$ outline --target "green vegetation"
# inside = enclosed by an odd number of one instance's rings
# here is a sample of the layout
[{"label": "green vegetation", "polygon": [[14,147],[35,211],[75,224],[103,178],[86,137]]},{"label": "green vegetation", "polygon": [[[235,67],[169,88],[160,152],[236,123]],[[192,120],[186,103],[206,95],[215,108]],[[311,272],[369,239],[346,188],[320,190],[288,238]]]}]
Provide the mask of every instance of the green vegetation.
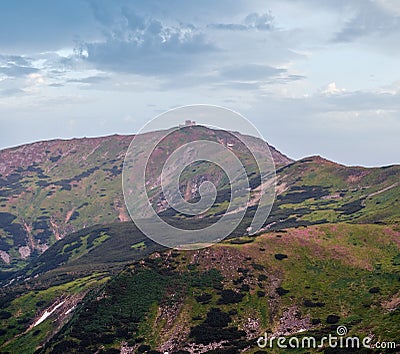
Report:
[{"label": "green vegetation", "polygon": [[137,243],[131,246],[131,248],[136,249],[142,249],[146,248],[145,242],[143,241],[138,243]]},{"label": "green vegetation", "polygon": [[[380,342],[400,339],[400,242],[399,165],[380,168],[345,167],[315,156],[281,166],[277,171],[277,199],[263,230],[259,235],[247,235],[246,230],[256,209],[255,204],[248,209],[242,223],[225,241],[206,249],[185,252],[168,250],[145,237],[132,222],[119,222],[127,219],[120,188],[123,154],[131,138],[117,137],[47,144],[44,152],[33,149],[37,162],[13,168],[0,178],[0,248],[10,257],[10,263],[2,262],[0,276],[0,352],[25,353],[117,353],[123,345],[138,353],[188,353],[195,349],[209,353],[261,353],[254,340],[264,332],[298,336],[335,334],[337,325],[346,325],[350,335],[371,335]],[[230,195],[225,174],[210,164],[196,163],[185,169],[180,181],[181,190],[190,201],[197,201],[198,195],[190,189],[204,180],[212,180],[218,186],[217,202],[203,218],[196,218],[165,209],[160,215],[175,226],[190,229],[202,228],[215,222],[226,210]],[[211,138],[212,142],[230,138],[223,133],[201,127],[182,130],[177,139],[166,141],[148,171],[150,178],[155,177],[168,153],[189,138]],[[254,163],[243,146],[236,146],[236,151],[245,162],[253,195],[260,182]],[[159,186],[154,181],[149,186],[153,204],[157,204],[161,197]],[[176,236],[172,233],[164,235],[167,240]],[[277,348],[267,352],[281,353]],[[43,315],[49,316],[38,324]],[[325,353],[336,352],[325,348]]]},{"label": "green vegetation", "polygon": [[154,343],[151,326],[143,325],[153,318],[152,309],[157,309],[157,305],[170,306],[179,301],[193,291],[201,289],[208,289],[222,280],[218,271],[212,270],[201,273],[195,270],[180,277],[176,272],[165,269],[159,267],[161,259],[146,259],[144,263],[129,267],[115,277],[104,286],[88,295],[82,305],[76,310],[74,318],[59,332],[53,340],[56,344],[48,346],[44,351],[58,352],[79,353],[87,351],[95,351],[101,344],[107,348],[118,348],[119,343],[124,339],[132,344],[142,343],[141,338],[150,343]]},{"label": "green vegetation", "polygon": [[67,273],[73,272],[76,276],[84,276],[94,271],[109,271],[114,268],[118,270],[126,264],[143,257],[157,250],[161,250],[162,247],[150,240],[141,233],[131,221],[126,223],[118,223],[101,226],[94,226],[69,235],[58,242],[36,259],[31,262],[30,266],[16,274],[16,276],[31,277],[41,274],[47,273],[53,277]]},{"label": "green vegetation", "polygon": [[[221,340],[229,341],[223,348],[228,353],[238,353],[244,347],[250,354],[257,351],[254,339],[264,332],[272,333],[288,331],[289,325],[282,318],[290,317],[292,334],[304,326],[308,330],[297,336],[313,335],[318,338],[334,332],[337,325],[345,325],[352,335],[364,336],[371,333],[380,340],[394,340],[400,335],[400,314],[395,304],[399,302],[398,232],[386,226],[376,225],[355,225],[340,223],[289,229],[284,232],[270,232],[253,238],[253,243],[233,244],[228,240],[211,248],[198,251],[167,251],[153,255],[127,267],[105,284],[91,291],[77,307],[73,316],[41,351],[52,353],[94,352],[100,348],[105,352],[119,349],[123,341],[136,352],[145,351],[159,353],[163,343],[175,343],[175,352]],[[31,334],[20,337],[30,341]],[[291,309],[298,315],[288,315]]]},{"label": "green vegetation", "polygon": [[19,289],[20,294],[13,299],[3,294],[1,298],[3,312],[2,327],[4,328],[1,337],[0,343],[1,352],[6,351],[13,353],[34,353],[35,347],[45,342],[51,335],[55,331],[60,328],[60,324],[64,321],[57,323],[47,320],[33,327],[34,322],[43,314],[46,309],[53,308],[55,303],[65,302],[67,307],[71,308],[76,301],[84,296],[88,290],[97,287],[106,282],[110,278],[102,274],[97,273],[84,277],[59,285],[55,285],[44,288],[38,286],[34,289],[30,290],[29,288]]}]

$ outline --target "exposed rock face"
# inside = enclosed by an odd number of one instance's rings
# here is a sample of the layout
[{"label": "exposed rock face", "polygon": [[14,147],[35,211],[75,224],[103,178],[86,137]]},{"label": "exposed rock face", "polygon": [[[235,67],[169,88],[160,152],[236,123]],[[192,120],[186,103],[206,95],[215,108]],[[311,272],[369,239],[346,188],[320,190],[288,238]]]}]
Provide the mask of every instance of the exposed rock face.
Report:
[{"label": "exposed rock face", "polygon": [[292,306],[285,310],[280,319],[278,327],[274,334],[275,337],[280,336],[286,336],[290,335],[307,330],[307,329],[311,328],[311,321],[309,317],[302,317],[300,311],[296,306]]},{"label": "exposed rock face", "polygon": [[22,259],[25,259],[29,257],[31,253],[31,249],[27,246],[22,246],[20,247],[19,247],[18,251]]},{"label": "exposed rock face", "polygon": [[8,253],[2,250],[0,250],[0,258],[7,264],[9,264],[11,259]]}]

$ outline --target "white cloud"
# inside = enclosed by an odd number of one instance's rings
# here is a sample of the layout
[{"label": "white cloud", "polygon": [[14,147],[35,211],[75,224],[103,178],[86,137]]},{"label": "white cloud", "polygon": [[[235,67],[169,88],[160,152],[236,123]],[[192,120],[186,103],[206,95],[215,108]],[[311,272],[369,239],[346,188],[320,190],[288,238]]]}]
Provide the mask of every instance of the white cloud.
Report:
[{"label": "white cloud", "polygon": [[375,3],[379,6],[386,10],[388,13],[392,15],[395,14],[398,16],[400,16],[400,2],[397,0],[374,0]]},{"label": "white cloud", "polygon": [[208,26],[218,30],[235,31],[271,31],[275,29],[274,18],[271,12],[267,12],[262,14],[254,13],[254,12],[247,15],[241,22],[237,23],[213,23]]},{"label": "white cloud", "polygon": [[330,82],[325,88],[321,89],[320,93],[323,95],[331,95],[340,94],[346,92],[346,89],[342,88],[338,88],[335,82]]}]

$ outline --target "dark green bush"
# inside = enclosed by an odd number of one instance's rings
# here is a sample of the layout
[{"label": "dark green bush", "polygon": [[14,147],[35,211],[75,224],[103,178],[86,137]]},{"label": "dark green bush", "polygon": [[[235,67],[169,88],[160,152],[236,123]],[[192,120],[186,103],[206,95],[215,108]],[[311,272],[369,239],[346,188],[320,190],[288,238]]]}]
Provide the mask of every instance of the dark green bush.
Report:
[{"label": "dark green bush", "polygon": [[207,293],[206,293],[199,295],[195,297],[196,301],[202,304],[206,304],[210,302],[212,298],[212,295]]},{"label": "dark green bush", "polygon": [[282,296],[290,292],[290,291],[283,288],[284,287],[279,287],[275,289],[277,290],[276,291],[279,296]]},{"label": "dark green bush", "polygon": [[143,344],[139,346],[137,350],[140,353],[144,353],[150,350],[152,348],[148,345]]},{"label": "dark green bush", "polygon": [[310,300],[306,299],[303,304],[304,304],[305,307],[313,308],[318,307],[324,307],[325,305],[325,303],[321,302],[314,302]]},{"label": "dark green bush", "polygon": [[326,323],[330,324],[334,324],[338,323],[339,319],[340,321],[340,316],[334,315],[328,315],[326,319]]},{"label": "dark green bush", "polygon": [[369,293],[373,294],[380,293],[380,288],[378,287],[374,287],[369,289]]},{"label": "dark green bush", "polygon": [[230,289],[226,289],[221,291],[221,297],[218,301],[217,304],[228,304],[237,303],[241,302],[244,296],[244,294],[238,293]]},{"label": "dark green bush", "polygon": [[268,279],[268,277],[264,274],[260,274],[258,277],[258,281],[264,281]]},{"label": "dark green bush", "polygon": [[289,257],[285,254],[275,254],[274,258],[278,260],[282,260],[284,259]]},{"label": "dark green bush", "polygon": [[0,319],[7,319],[13,316],[12,315],[10,312],[6,311],[0,311]]}]

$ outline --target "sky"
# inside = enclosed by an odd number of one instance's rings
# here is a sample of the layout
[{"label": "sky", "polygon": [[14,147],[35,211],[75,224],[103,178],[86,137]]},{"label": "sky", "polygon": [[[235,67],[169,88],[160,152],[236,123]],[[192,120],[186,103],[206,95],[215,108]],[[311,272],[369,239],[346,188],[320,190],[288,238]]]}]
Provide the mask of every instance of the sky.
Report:
[{"label": "sky", "polygon": [[317,154],[345,165],[379,166],[400,163],[400,1],[396,0],[222,0],[214,1],[169,0],[114,1],[90,0],[53,1],[49,0],[2,0],[0,4],[0,148],[48,139],[135,133],[149,120],[168,109],[189,104],[210,104],[223,106],[239,112],[253,123],[269,143],[294,159]]}]

